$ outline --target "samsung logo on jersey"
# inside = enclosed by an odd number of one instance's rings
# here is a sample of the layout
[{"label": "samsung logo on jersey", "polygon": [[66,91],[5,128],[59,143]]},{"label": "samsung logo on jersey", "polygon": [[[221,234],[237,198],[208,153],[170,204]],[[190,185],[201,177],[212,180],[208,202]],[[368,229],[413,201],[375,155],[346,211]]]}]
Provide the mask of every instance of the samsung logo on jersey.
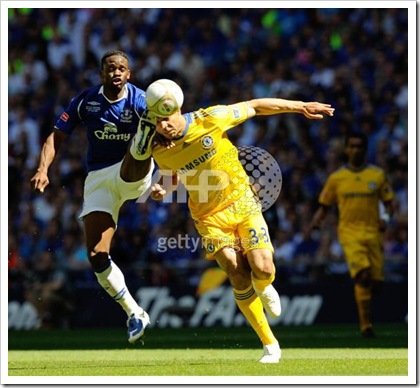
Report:
[{"label": "samsung logo on jersey", "polygon": [[208,152],[207,152],[195,159],[194,159],[189,163],[185,165],[185,166],[178,170],[178,173],[181,174],[185,173],[188,171],[193,170],[202,163],[206,161],[211,157],[216,154],[216,149],[213,149]]},{"label": "samsung logo on jersey", "polygon": [[373,196],[376,194],[374,193],[365,193],[349,192],[350,193],[345,193],[343,196],[346,198],[358,198],[356,197],[363,198]]}]

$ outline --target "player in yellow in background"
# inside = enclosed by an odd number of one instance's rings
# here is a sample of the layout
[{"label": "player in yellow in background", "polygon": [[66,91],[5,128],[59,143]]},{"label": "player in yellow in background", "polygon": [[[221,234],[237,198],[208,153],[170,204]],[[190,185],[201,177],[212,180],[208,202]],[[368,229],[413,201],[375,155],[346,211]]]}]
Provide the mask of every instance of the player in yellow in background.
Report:
[{"label": "player in yellow in background", "polygon": [[367,148],[367,138],[363,133],[348,133],[345,139],[345,152],[348,159],[348,164],[337,170],[329,176],[319,197],[320,206],[312,219],[310,228],[318,228],[326,215],[328,207],[337,203],[339,213],[338,228],[338,237],[342,246],[352,279],[354,279],[354,292],[358,311],[361,334],[365,337],[373,337],[374,333],[372,324],[371,311],[372,293],[378,289],[384,278],[383,268],[384,263],[381,232],[383,225],[383,221],[380,217],[379,207],[381,201],[385,206],[387,218],[392,216],[394,195],[383,170],[377,166],[366,164],[365,159]]},{"label": "player in yellow in background", "polygon": [[[281,311],[280,298],[272,283],[275,278],[275,266],[273,260],[273,250],[267,225],[262,214],[260,202],[250,186],[249,179],[238,158],[238,150],[228,139],[226,131],[257,115],[271,115],[290,112],[303,114],[310,119],[322,119],[324,115],[333,116],[334,109],[329,105],[316,102],[307,103],[273,98],[251,100],[226,106],[220,105],[184,114],[179,110],[167,117],[158,117],[155,122],[157,135],[171,141],[171,147],[167,147],[160,142],[154,146],[152,155],[163,176],[158,184],[152,186],[151,198],[161,200],[171,191],[175,189],[178,179],[182,181],[189,195],[189,208],[197,230],[201,236],[209,259],[215,259],[220,267],[226,272],[232,286],[236,303],[262,342],[264,353],[259,361],[263,363],[277,363],[281,357],[281,351],[277,340],[272,332],[263,309],[272,316],[279,316]],[[165,179],[165,174],[171,177]]]}]

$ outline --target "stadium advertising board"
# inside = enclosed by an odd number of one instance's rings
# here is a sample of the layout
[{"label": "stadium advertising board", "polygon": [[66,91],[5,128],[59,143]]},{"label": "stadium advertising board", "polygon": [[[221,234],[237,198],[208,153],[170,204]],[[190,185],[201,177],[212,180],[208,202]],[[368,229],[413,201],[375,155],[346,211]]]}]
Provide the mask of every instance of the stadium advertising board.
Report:
[{"label": "stadium advertising board", "polygon": [[[245,320],[236,307],[230,287],[226,286],[220,286],[198,297],[193,289],[176,290],[169,287],[139,287],[135,295],[149,314],[152,327],[167,328],[190,327],[205,327],[220,326],[229,327],[242,326],[246,324]],[[330,293],[331,285],[326,284],[314,287],[297,285],[291,286],[284,290],[279,286],[282,304],[282,312],[280,317],[269,319],[271,325],[311,325],[317,323],[355,323],[355,307],[350,286],[345,282],[341,288],[335,289],[334,293]],[[97,293],[103,290],[80,289],[76,298],[78,302],[75,309],[70,318],[71,327],[94,327],[99,325],[106,327],[119,327],[121,322],[121,311],[104,296],[99,298]],[[383,308],[383,302],[390,299],[404,301],[407,293],[407,285],[389,283],[385,285],[381,298],[373,310],[378,322],[402,322],[406,319],[408,308],[407,303],[387,304],[387,309]],[[39,327],[39,320],[35,309],[29,302],[9,301],[9,329],[24,330],[33,329]]]}]

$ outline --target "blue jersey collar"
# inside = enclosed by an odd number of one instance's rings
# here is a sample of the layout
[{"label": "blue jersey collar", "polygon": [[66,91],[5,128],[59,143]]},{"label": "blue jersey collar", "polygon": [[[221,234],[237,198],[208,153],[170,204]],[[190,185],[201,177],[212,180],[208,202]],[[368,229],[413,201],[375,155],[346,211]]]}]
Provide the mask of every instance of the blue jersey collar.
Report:
[{"label": "blue jersey collar", "polygon": [[98,92],[98,94],[102,94],[105,99],[110,103],[114,103],[122,100],[127,98],[128,96],[128,89],[127,85],[128,84],[124,85],[124,93],[122,97],[118,99],[114,100],[110,100],[109,97],[108,99],[104,93],[104,89],[103,84],[100,88]]}]

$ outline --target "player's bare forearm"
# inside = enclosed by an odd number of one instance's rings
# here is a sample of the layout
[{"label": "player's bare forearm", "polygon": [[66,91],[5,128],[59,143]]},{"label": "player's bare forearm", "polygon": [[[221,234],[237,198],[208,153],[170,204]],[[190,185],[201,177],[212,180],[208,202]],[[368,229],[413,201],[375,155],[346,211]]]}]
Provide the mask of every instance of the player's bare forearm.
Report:
[{"label": "player's bare forearm", "polygon": [[40,157],[39,163],[37,171],[46,173],[48,170],[55,157],[56,153],[55,143],[54,138],[54,133],[51,133],[48,137],[43,145],[41,152]]},{"label": "player's bare forearm", "polygon": [[384,207],[384,211],[383,212],[380,208],[379,226],[379,230],[384,233],[388,226],[391,222],[394,214],[394,207],[395,205],[393,200],[391,200],[383,202]]},{"label": "player's bare forearm", "polygon": [[40,156],[39,164],[36,172],[31,179],[32,185],[35,190],[39,190],[41,193],[44,192],[45,187],[49,184],[48,174],[48,170],[53,161],[58,150],[63,140],[65,135],[54,130],[48,137],[43,145]]},{"label": "player's bare forearm", "polygon": [[384,207],[385,205],[386,212],[389,216],[391,218],[394,214],[395,205],[394,201],[391,200],[389,201],[384,202]]},{"label": "player's bare forearm", "polygon": [[272,115],[284,113],[298,113],[302,114],[309,119],[322,119],[324,115],[333,116],[335,109],[330,106],[332,105],[318,102],[307,102],[274,98],[263,98],[259,99],[255,99],[248,101],[249,108],[249,117],[256,115]]},{"label": "player's bare forearm", "polygon": [[328,209],[327,206],[321,204],[315,213],[309,226],[310,231],[311,230],[314,229],[318,229],[322,226],[321,225],[327,214]]}]

